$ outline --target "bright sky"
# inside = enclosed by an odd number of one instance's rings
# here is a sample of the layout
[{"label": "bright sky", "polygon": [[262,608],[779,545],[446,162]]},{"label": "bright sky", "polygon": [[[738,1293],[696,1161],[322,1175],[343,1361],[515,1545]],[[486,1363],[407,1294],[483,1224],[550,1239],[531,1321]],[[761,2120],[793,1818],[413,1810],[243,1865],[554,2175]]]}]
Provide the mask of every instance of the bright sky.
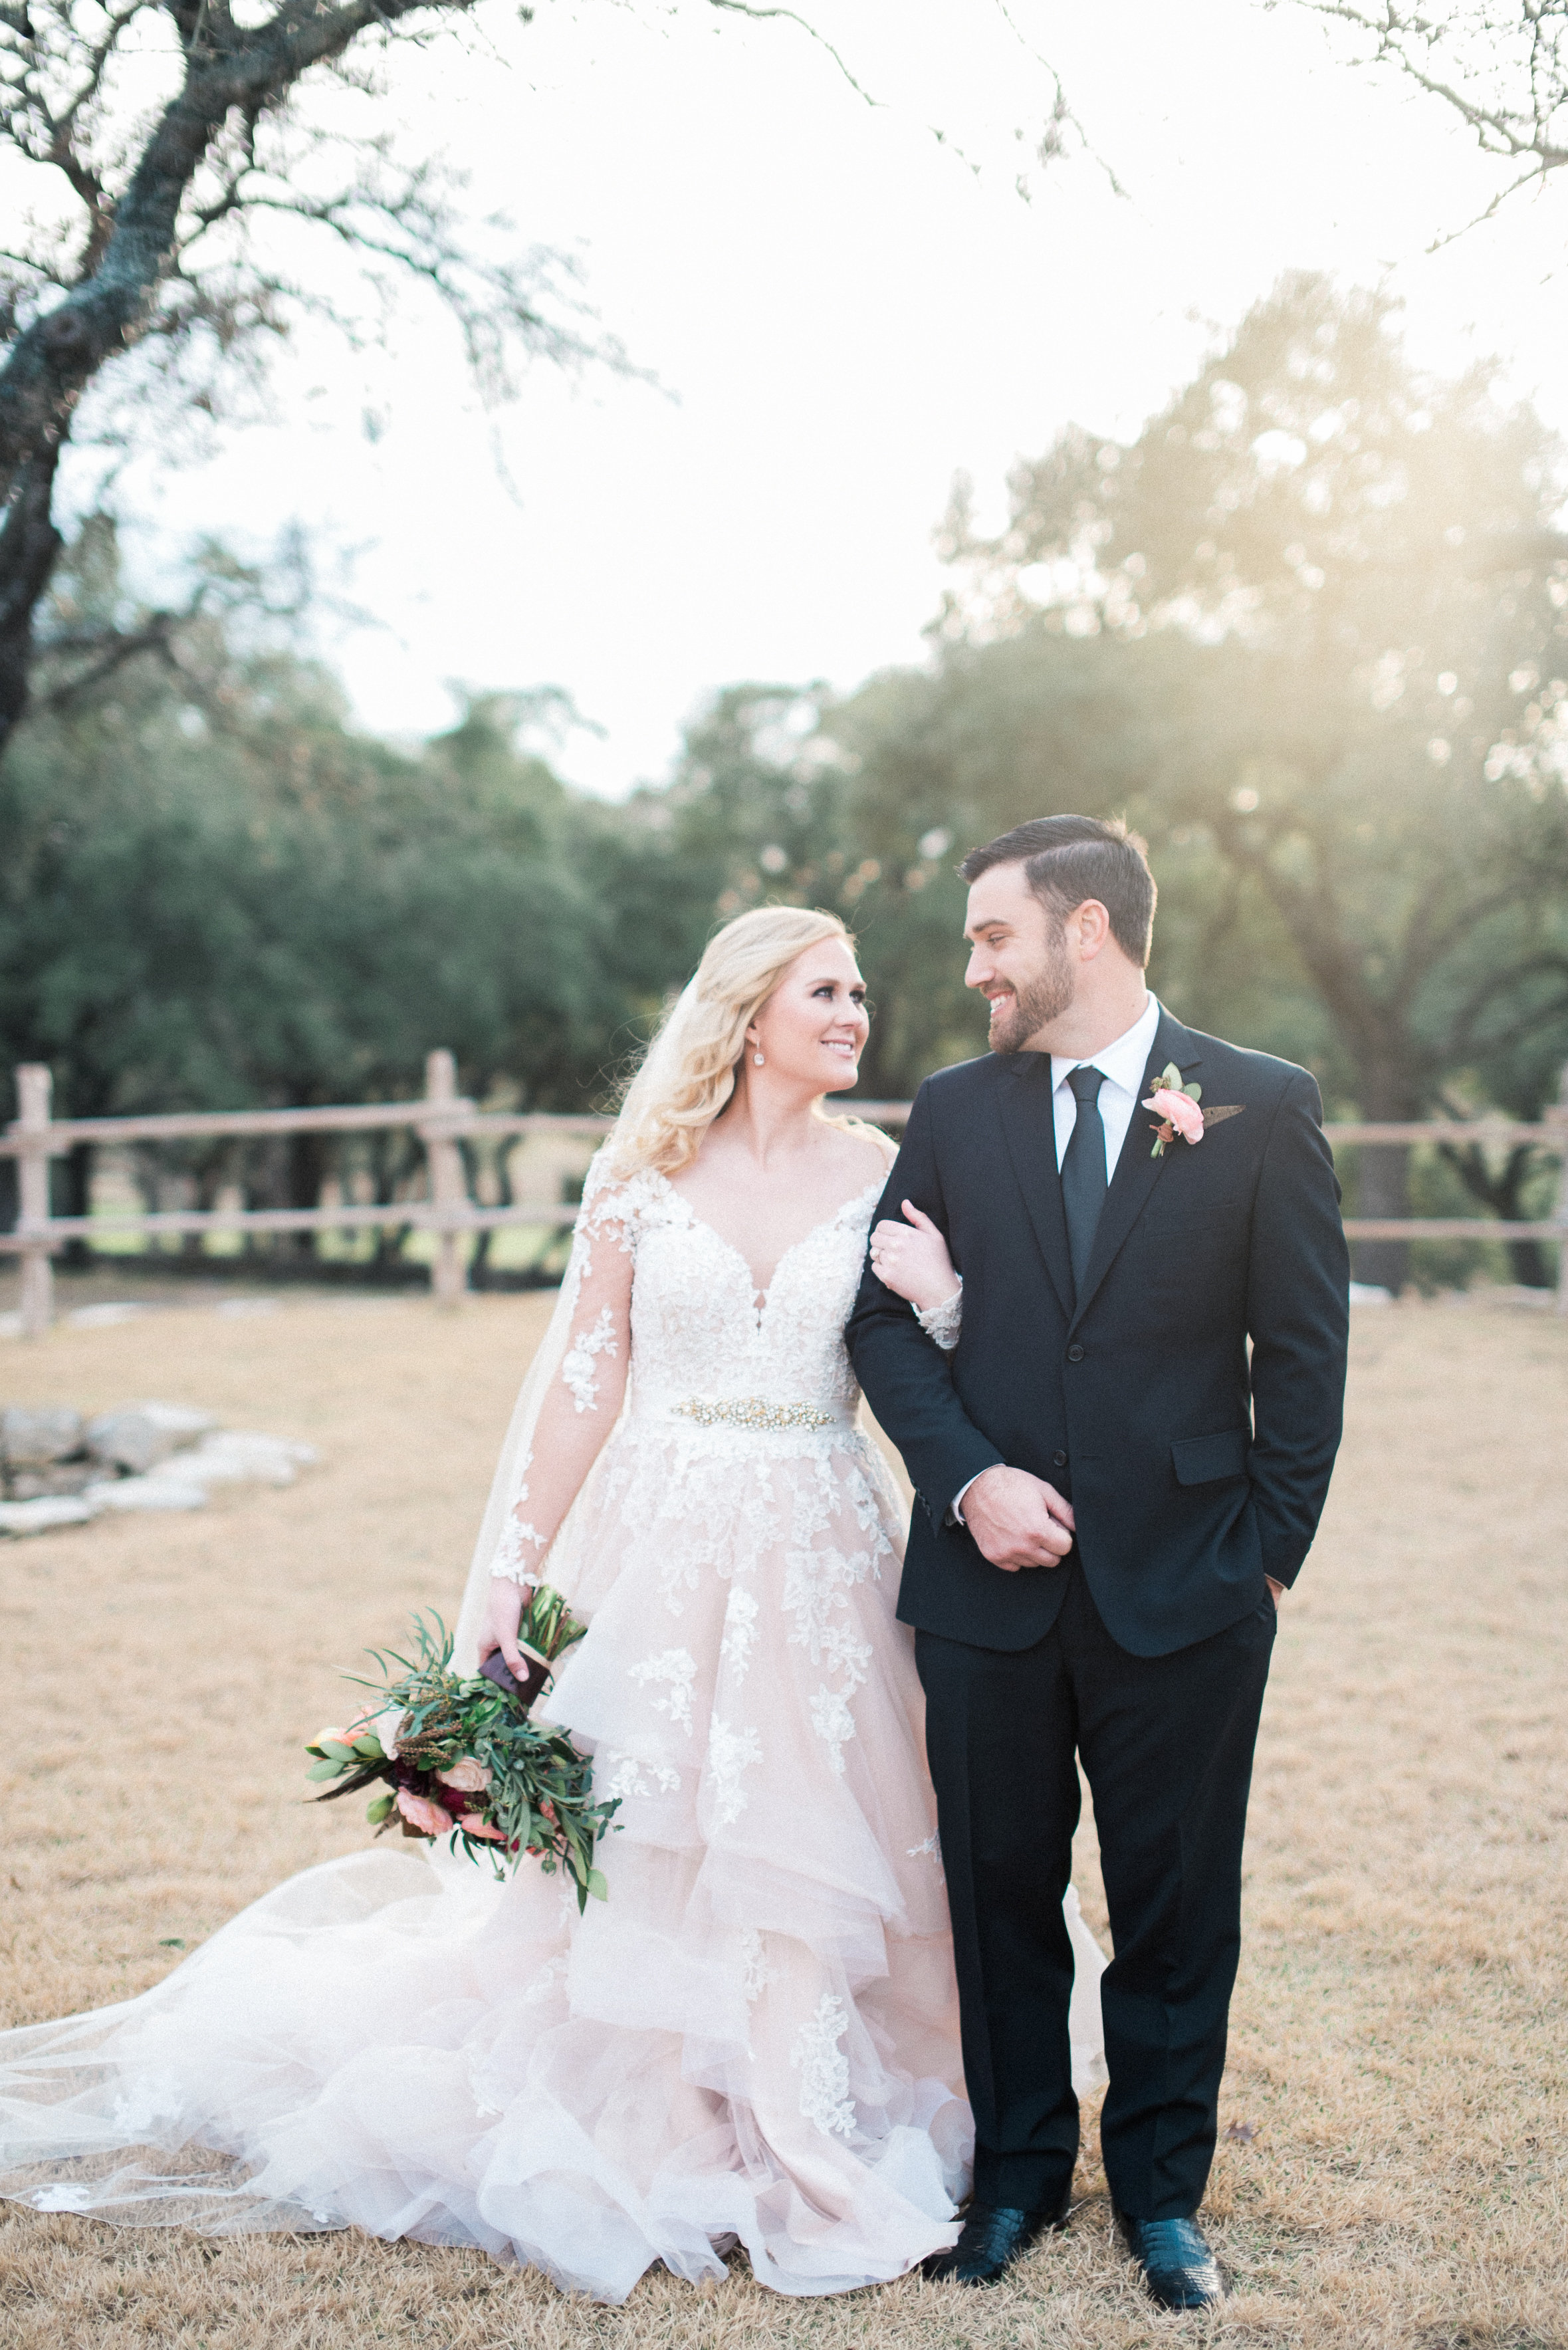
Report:
[{"label": "bright sky", "polygon": [[[1505,353],[1520,387],[1568,426],[1561,359],[1568,197],[1521,200],[1435,258],[1425,246],[1481,210],[1500,179],[1439,106],[1344,63],[1315,19],[1255,0],[1011,0],[1012,20],[1059,69],[1077,115],[1129,192],[1120,199],[1089,160],[1037,173],[1031,204],[1013,192],[1015,122],[1039,122],[1046,84],[993,0],[799,0],[885,106],[871,111],[799,29],[645,0],[546,0],[528,29],[508,6],[483,14],[491,44],[410,58],[388,102],[415,150],[444,149],[472,171],[475,210],[510,212],[525,239],[579,251],[598,314],[664,389],[591,375],[576,389],[539,367],[515,405],[486,418],[469,387],[452,332],[433,311],[408,307],[390,359],[312,338],[277,376],[277,427],[251,430],[172,478],[139,467],[126,489],[168,547],[205,528],[266,541],[290,517],[358,554],[353,592],[381,625],[340,635],[331,648],[366,725],[410,735],[447,723],[449,679],[484,688],[563,684],[605,735],[576,734],[559,755],[564,773],[610,795],[667,774],[683,721],[713,686],[746,677],[853,684],[877,666],[918,660],[941,582],[930,541],[955,468],[968,469],[992,514],[1014,455],[1039,452],[1066,420],[1127,433],[1284,267],[1319,266],[1401,293],[1421,355],[1451,365],[1477,348]],[[982,163],[978,176],[929,132],[934,123]]]}]

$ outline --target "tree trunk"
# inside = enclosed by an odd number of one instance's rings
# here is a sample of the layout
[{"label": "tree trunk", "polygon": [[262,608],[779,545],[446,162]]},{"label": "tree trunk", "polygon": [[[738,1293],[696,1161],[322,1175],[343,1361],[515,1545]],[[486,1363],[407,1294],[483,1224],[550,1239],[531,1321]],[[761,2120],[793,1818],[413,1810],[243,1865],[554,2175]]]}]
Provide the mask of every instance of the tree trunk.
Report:
[{"label": "tree trunk", "polygon": [[[1524,1191],[1536,1170],[1535,1146],[1526,1144],[1511,1149],[1501,1172],[1491,1173],[1480,1149],[1443,1146],[1441,1155],[1455,1170],[1471,1195],[1504,1222],[1524,1219]],[[1514,1281],[1524,1288],[1547,1289],[1553,1286],[1553,1276],[1548,1266],[1544,1244],[1533,1240],[1524,1239],[1505,1243]]]},{"label": "tree trunk", "polygon": [[[390,1206],[397,1201],[400,1189],[413,1173],[421,1157],[421,1147],[407,1129],[386,1129],[370,1135],[369,1154],[375,1205]],[[411,1227],[406,1224],[377,1227],[371,1263],[376,1272],[387,1272],[402,1260]]]},{"label": "tree trunk", "polygon": [[470,0],[286,0],[270,20],[255,26],[236,24],[228,9],[210,10],[197,0],[177,0],[171,12],[187,59],[183,84],[153,121],[127,187],[115,203],[112,227],[81,282],[11,341],[0,364],[0,504],[7,516],[0,536],[0,756],[26,708],[36,615],[61,546],[50,515],[55,474],[79,400],[99,371],[144,334],[178,249],[181,214],[193,179],[234,111],[254,120],[313,68],[342,55],[362,32],[433,5],[465,10]]},{"label": "tree trunk", "polygon": [[[1403,1217],[1408,1212],[1409,1146],[1361,1146],[1355,1215],[1366,1219]],[[1408,1243],[1389,1240],[1362,1240],[1352,1243],[1353,1274],[1357,1282],[1385,1287],[1397,1295],[1408,1279]]]},{"label": "tree trunk", "polygon": [[[1410,1145],[1361,1145],[1355,1214],[1363,1219],[1394,1219],[1407,1216]],[[1422,1115],[1421,1100],[1407,1071],[1380,1063],[1361,1070],[1358,1089],[1362,1118],[1367,1122],[1411,1123]],[[1402,1240],[1358,1241],[1352,1245],[1353,1275],[1359,1282],[1386,1288],[1397,1295],[1408,1281],[1409,1243]]]},{"label": "tree trunk", "polygon": [[[93,1149],[92,1144],[78,1142],[57,1164],[56,1188],[59,1202],[55,1211],[73,1218],[89,1215]],[[91,1243],[85,1237],[74,1237],[67,1241],[59,1261],[67,1268],[83,1269],[92,1263]]]},{"label": "tree trunk", "polygon": [[[310,1131],[292,1133],[287,1139],[287,1205],[301,1209],[317,1209],[321,1203],[321,1191],[328,1170],[330,1137]],[[286,1235],[286,1243],[292,1243],[292,1253],[297,1260],[309,1261],[317,1257],[318,1233],[309,1230]]]},{"label": "tree trunk", "polygon": [[60,445],[56,442],[20,469],[20,482],[0,533],[0,754],[27,708],[36,610],[45,595],[63,541],[51,518],[52,492]]}]

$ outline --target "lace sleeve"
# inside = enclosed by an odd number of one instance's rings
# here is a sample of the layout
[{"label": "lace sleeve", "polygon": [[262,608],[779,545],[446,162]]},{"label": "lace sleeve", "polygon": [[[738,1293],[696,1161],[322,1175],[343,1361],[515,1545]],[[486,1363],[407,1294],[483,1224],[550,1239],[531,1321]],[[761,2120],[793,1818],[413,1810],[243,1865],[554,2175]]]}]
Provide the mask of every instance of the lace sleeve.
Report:
[{"label": "lace sleeve", "polygon": [[936,1307],[926,1309],[914,1307],[915,1315],[920,1326],[944,1353],[950,1353],[956,1349],[961,1333],[962,1310],[962,1275],[958,1275],[959,1287],[950,1297]]},{"label": "lace sleeve", "polygon": [[626,1388],[630,1341],[630,1306],[639,1207],[634,1184],[598,1189],[584,1205],[566,1278],[574,1292],[566,1351],[540,1411],[515,1503],[504,1525],[490,1568],[491,1575],[529,1585],[538,1580],[545,1555],[621,1409]]}]

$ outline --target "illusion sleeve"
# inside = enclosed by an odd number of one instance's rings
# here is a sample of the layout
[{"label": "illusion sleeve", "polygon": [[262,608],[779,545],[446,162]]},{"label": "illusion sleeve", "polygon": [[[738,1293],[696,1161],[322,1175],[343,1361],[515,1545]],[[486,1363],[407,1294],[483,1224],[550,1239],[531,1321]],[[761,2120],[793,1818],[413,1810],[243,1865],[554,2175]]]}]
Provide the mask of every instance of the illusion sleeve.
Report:
[{"label": "illusion sleeve", "polygon": [[952,1295],[933,1308],[914,1307],[915,1318],[925,1332],[944,1353],[950,1354],[956,1350],[961,1334],[962,1313],[962,1276],[958,1274],[959,1286]]},{"label": "illusion sleeve", "polygon": [[576,1289],[565,1352],[542,1403],[514,1506],[504,1522],[490,1567],[491,1575],[530,1585],[538,1580],[545,1558],[622,1408],[628,1376],[637,1215],[629,1187],[607,1188],[598,1191],[578,1225],[568,1277]]}]

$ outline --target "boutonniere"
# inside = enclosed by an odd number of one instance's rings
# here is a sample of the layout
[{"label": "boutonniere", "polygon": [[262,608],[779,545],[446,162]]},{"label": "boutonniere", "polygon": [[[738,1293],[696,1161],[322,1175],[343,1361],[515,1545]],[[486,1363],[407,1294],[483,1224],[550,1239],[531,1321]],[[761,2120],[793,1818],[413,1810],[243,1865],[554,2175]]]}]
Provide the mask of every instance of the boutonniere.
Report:
[{"label": "boutonniere", "polygon": [[1191,1146],[1203,1139],[1205,1127],[1241,1114],[1245,1105],[1218,1105],[1205,1113],[1199,1107],[1202,1090],[1201,1085],[1183,1085],[1180,1069],[1174,1064],[1167,1064],[1151,1096],[1142,1106],[1156,1113],[1158,1122],[1150,1155],[1157,1159],[1162,1157],[1168,1145],[1179,1135]]}]

